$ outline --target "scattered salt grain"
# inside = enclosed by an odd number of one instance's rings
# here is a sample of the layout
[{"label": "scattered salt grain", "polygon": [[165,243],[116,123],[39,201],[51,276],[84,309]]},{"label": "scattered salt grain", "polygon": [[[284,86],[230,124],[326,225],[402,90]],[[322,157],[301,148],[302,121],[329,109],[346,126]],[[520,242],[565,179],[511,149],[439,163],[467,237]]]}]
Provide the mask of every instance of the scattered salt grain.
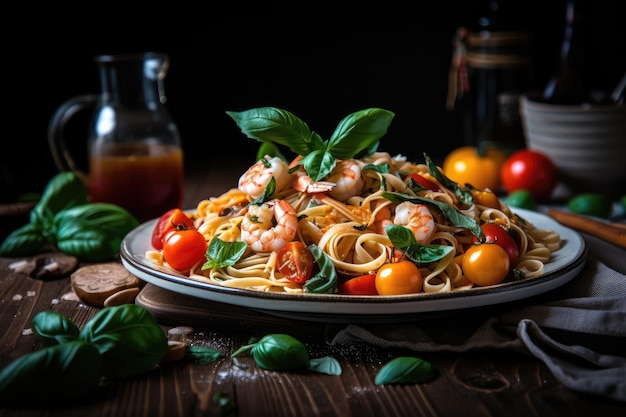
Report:
[{"label": "scattered salt grain", "polygon": [[28,291],[27,292],[27,296],[30,297],[34,297],[36,295],[36,291],[30,290]]},{"label": "scattered salt grain", "polygon": [[11,271],[21,273],[19,272],[23,272],[28,269],[28,262],[25,260],[19,260],[21,261],[16,261],[10,264],[9,265],[8,267]]},{"label": "scattered salt grain", "polygon": [[51,300],[51,304],[54,305],[58,304],[60,302],[59,299],[55,299],[57,298]]},{"label": "scattered salt grain", "polygon": [[32,335],[33,333],[32,328],[27,328],[29,329],[23,329],[22,331],[22,335],[24,336],[28,335]]},{"label": "scattered salt grain", "polygon": [[12,299],[14,301],[19,301],[23,299],[23,296],[20,294],[15,294]]}]

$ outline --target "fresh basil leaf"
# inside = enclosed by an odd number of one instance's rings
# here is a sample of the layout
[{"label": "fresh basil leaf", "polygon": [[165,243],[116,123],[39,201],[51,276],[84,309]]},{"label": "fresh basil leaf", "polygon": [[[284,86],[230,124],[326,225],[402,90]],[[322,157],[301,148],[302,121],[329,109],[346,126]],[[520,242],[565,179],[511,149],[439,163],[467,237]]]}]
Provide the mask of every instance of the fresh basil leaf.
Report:
[{"label": "fresh basil leaf", "polygon": [[310,360],[309,369],[314,372],[338,376],[342,374],[342,368],[339,362],[335,359],[331,357],[322,357],[320,358],[315,358]]},{"label": "fresh basil leaf", "polygon": [[456,208],[445,203],[428,198],[416,196],[412,196],[395,192],[384,192],[382,196],[397,204],[407,201],[417,204],[425,204],[439,209],[442,213],[454,226],[466,228],[481,241],[484,241],[484,233],[478,223],[473,219],[460,213]]},{"label": "fresh basil leaf", "polygon": [[275,143],[267,141],[261,141],[261,145],[257,151],[256,157],[256,161],[263,160],[266,155],[273,157],[278,157],[285,161],[289,161],[283,154],[280,149]]},{"label": "fresh basil leaf", "polygon": [[99,311],[93,318],[89,320],[80,332],[79,337],[95,346],[101,354],[104,367],[104,374],[108,377],[121,378],[141,373],[152,369],[166,354],[168,347],[167,337],[152,314],[141,306],[134,304],[126,304],[121,306],[106,307]]},{"label": "fresh basil leaf", "polygon": [[332,261],[317,245],[312,244],[308,246],[319,268],[319,272],[308,280],[307,280],[303,286],[304,291],[314,293],[331,294],[336,291],[337,283],[338,279],[336,270]]},{"label": "fresh basil leaf", "polygon": [[316,150],[303,157],[301,163],[305,168],[309,176],[313,182],[319,181],[331,173],[336,164],[336,159],[334,156],[327,152]]},{"label": "fresh basil leaf", "polygon": [[312,138],[312,133],[306,123],[288,111],[272,107],[262,107],[239,112],[225,111],[236,123],[244,134],[253,139],[260,141],[270,141],[287,147],[295,153],[299,155],[306,155],[314,149],[315,142]]},{"label": "fresh basil leaf", "polygon": [[208,347],[191,345],[186,347],[186,359],[194,363],[210,363],[214,362],[220,358],[224,356],[221,352]]},{"label": "fresh basil leaf", "polygon": [[428,167],[431,175],[438,180],[440,184],[452,191],[458,197],[460,201],[469,206],[471,206],[473,202],[473,197],[472,199],[471,193],[454,181],[448,178],[442,171],[438,169],[436,165],[428,155],[424,153],[424,157]]},{"label": "fresh basil leaf", "polygon": [[413,357],[396,357],[384,365],[379,371],[375,378],[376,385],[389,384],[410,384],[426,382],[432,379],[436,374],[430,363],[419,358]]},{"label": "fresh basil leaf", "polygon": [[424,245],[416,241],[414,234],[408,228],[397,225],[389,225],[384,228],[393,246],[398,249],[404,252],[406,256],[414,262],[419,263],[430,263],[438,261],[446,256],[455,249],[452,246],[433,244]]},{"label": "fresh basil leaf", "polygon": [[103,375],[103,366],[101,357],[96,347],[81,340],[72,341],[47,347],[43,349],[21,356],[0,371],[0,403],[15,405],[31,405],[35,403],[63,402],[83,397],[95,391],[98,387]]},{"label": "fresh basil leaf", "polygon": [[0,246],[0,256],[28,256],[54,249],[54,245],[50,243],[42,233],[41,229],[35,224],[30,223],[14,230],[6,237]]},{"label": "fresh basil leaf", "polygon": [[91,261],[101,261],[113,258],[118,253],[122,241],[126,234],[138,226],[138,221],[127,211],[116,205],[104,203],[93,203],[70,208],[57,214],[54,219],[54,227],[56,231],[57,247],[64,253],[75,256],[82,260]]},{"label": "fresh basil leaf", "polygon": [[338,125],[328,142],[326,149],[329,152],[337,159],[350,159],[354,157],[362,151],[370,148],[375,144],[385,135],[390,124],[395,115],[391,112],[387,110],[376,108],[370,108],[355,112],[345,117]]},{"label": "fresh basil leaf", "polygon": [[281,371],[299,368],[308,368],[310,360],[308,352],[305,346],[298,339],[286,334],[269,334],[255,342],[241,347],[234,352],[231,356],[232,358],[248,350],[254,359],[256,364],[262,368],[269,370]]},{"label": "fresh basil leaf", "polygon": [[39,341],[45,346],[50,346],[72,341],[77,339],[79,334],[79,330],[75,323],[74,323],[65,316],[57,312],[51,311],[41,311],[32,319],[31,326],[33,331]]},{"label": "fresh basil leaf", "polygon": [[375,171],[379,173],[388,173],[390,167],[388,163],[384,163],[379,165],[371,164],[367,164],[363,166],[362,171],[371,170]]},{"label": "fresh basil leaf", "polygon": [[204,270],[214,267],[230,266],[235,264],[243,255],[247,248],[246,242],[237,241],[233,242],[227,242],[222,240],[217,237],[213,237],[210,242],[207,251],[207,262],[203,265],[201,269]]},{"label": "fresh basil leaf", "polygon": [[75,206],[86,204],[88,201],[88,196],[86,188],[81,179],[71,172],[61,172],[54,176],[47,184],[38,203],[32,210],[30,214],[31,223],[38,225],[41,229],[46,229],[47,225],[51,223],[54,216],[59,212]]}]

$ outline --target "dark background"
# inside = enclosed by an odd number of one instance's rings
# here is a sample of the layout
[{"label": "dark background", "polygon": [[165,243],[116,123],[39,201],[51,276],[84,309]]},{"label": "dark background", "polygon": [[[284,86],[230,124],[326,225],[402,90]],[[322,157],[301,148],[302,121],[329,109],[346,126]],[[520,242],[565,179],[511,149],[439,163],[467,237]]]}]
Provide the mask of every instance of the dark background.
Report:
[{"label": "dark background", "polygon": [[[458,26],[474,24],[484,1],[449,1],[417,2],[397,8],[388,0],[369,5],[337,1],[324,8],[317,3],[246,3],[182,2],[160,6],[157,2],[133,5],[133,11],[110,3],[96,3],[71,9],[58,5],[6,14],[5,19],[13,19],[18,30],[3,28],[5,89],[3,117],[5,130],[0,161],[3,200],[17,192],[40,191],[56,171],[47,145],[47,125],[56,107],[71,96],[101,91],[93,56],[101,54],[159,51],[170,55],[170,68],[165,83],[168,107],[181,132],[187,165],[208,169],[218,160],[241,156],[254,160],[256,142],[246,138],[226,112],[273,105],[293,112],[326,140],[343,117],[362,108],[381,107],[396,113],[387,135],[381,141],[381,150],[407,155],[410,159],[421,160],[423,151],[436,159],[466,143],[459,112],[445,109],[453,37]],[[587,19],[592,26],[588,61],[596,88],[612,89],[626,69],[626,31],[623,24],[624,2],[609,0],[590,1]],[[506,1],[502,3],[533,36],[533,81],[535,88],[542,88],[553,69],[562,34],[565,0]]]}]

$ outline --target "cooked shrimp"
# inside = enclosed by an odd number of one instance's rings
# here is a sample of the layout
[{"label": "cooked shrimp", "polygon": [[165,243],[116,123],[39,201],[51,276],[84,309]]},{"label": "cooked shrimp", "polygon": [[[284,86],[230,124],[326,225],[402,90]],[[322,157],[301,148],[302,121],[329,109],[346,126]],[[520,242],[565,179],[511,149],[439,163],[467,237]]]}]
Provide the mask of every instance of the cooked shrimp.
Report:
[{"label": "cooked shrimp", "polygon": [[355,160],[344,160],[337,163],[337,164],[327,179],[330,182],[336,184],[329,193],[332,197],[340,201],[344,202],[353,196],[360,195],[365,184],[361,174],[361,167]]},{"label": "cooked shrimp", "polygon": [[280,191],[290,183],[291,179],[288,166],[285,161],[278,157],[271,157],[267,155],[265,157],[254,164],[240,177],[238,184],[239,190],[245,193],[249,196],[255,199],[261,196],[269,183],[272,177],[276,180],[276,191]]},{"label": "cooked shrimp", "polygon": [[416,204],[409,202],[403,202],[396,207],[394,220],[394,224],[403,226],[409,228],[413,233],[416,239],[420,243],[426,243],[434,232],[436,228],[434,219],[427,206],[420,204]]},{"label": "cooked shrimp", "polygon": [[331,190],[336,184],[331,182],[325,181],[321,181],[315,182],[307,175],[305,168],[301,164],[294,174],[294,179],[292,183],[292,186],[295,190],[312,194],[313,193],[318,193],[327,192]]},{"label": "cooked shrimp", "polygon": [[287,201],[275,199],[259,205],[249,205],[241,224],[241,235],[243,240],[256,252],[268,252],[280,249],[294,238],[297,232],[298,224],[297,213]]}]

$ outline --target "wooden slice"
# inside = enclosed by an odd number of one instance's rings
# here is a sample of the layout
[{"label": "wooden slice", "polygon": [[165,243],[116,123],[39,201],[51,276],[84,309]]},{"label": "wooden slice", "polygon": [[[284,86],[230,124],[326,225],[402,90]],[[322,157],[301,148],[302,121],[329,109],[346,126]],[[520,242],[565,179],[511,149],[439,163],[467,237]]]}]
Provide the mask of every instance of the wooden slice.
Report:
[{"label": "wooden slice", "polygon": [[82,267],[75,271],[71,276],[71,284],[73,289],[80,299],[87,304],[98,307],[103,307],[105,300],[114,294],[126,289],[140,287],[141,281],[126,270],[121,263],[113,262],[108,263],[96,264]]}]

